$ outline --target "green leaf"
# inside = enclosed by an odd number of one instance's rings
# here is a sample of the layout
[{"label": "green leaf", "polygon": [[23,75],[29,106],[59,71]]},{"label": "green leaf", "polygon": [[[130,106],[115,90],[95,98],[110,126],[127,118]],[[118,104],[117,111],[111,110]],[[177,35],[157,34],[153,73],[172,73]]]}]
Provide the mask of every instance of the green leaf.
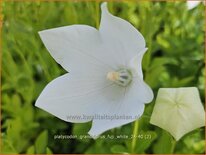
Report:
[{"label": "green leaf", "polygon": [[52,154],[52,150],[51,152],[50,148],[47,147],[46,150],[46,154]]},{"label": "green leaf", "polygon": [[1,139],[2,137],[1,147],[0,154],[18,154],[18,152],[14,147],[11,141],[8,140],[3,134],[3,132],[1,136],[2,136]]},{"label": "green leaf", "polygon": [[35,154],[35,148],[33,145],[31,146],[27,149],[27,154]]},{"label": "green leaf", "polygon": [[152,142],[157,138],[157,134],[155,132],[151,131],[146,131],[148,132],[140,132],[139,134],[139,138],[138,138],[135,152],[138,153],[146,153],[144,152],[148,149],[146,148],[149,148]]},{"label": "green leaf", "polygon": [[73,135],[76,135],[78,139],[81,139],[81,141],[86,142],[87,142],[91,139],[87,138],[83,138],[86,136],[88,136],[88,132],[91,127],[91,122],[87,122],[89,123],[78,123],[74,124],[73,130],[72,131]]},{"label": "green leaf", "polygon": [[111,147],[111,152],[114,153],[128,154],[127,151],[126,147],[121,145],[115,145]]},{"label": "green leaf", "polygon": [[46,150],[48,142],[48,132],[47,131],[43,131],[37,138],[35,142],[35,152],[41,154],[47,153],[46,152]]}]

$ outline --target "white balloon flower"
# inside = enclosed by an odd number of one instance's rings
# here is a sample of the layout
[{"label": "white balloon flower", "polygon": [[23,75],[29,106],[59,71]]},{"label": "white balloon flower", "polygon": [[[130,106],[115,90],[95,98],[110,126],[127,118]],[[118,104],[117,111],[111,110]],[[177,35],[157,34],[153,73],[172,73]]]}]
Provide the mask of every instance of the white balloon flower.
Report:
[{"label": "white balloon flower", "polygon": [[198,6],[201,2],[205,5],[205,1],[203,0],[187,0],[187,6],[188,10],[190,10]]},{"label": "white balloon flower", "polygon": [[35,105],[44,110],[67,122],[81,123],[85,122],[92,121],[92,126],[89,132],[89,134],[93,137],[97,136],[106,131],[113,128],[118,127],[136,120],[143,114],[144,108],[144,104],[152,101],[153,97],[153,93],[151,89],[143,80],[143,76],[141,64],[142,58],[147,49],[145,46],[145,41],[143,37],[131,24],[124,20],[110,14],[107,9],[107,4],[103,3],[101,6],[102,13],[100,26],[99,30],[89,26],[83,25],[75,25],[46,30],[39,32],[41,39],[53,58],[66,70],[71,72],[57,78],[48,84],[37,100]]},{"label": "white balloon flower", "polygon": [[160,127],[167,131],[177,140],[178,140],[183,136],[191,131],[200,127],[205,126],[205,114],[204,109],[199,96],[198,89],[195,87],[189,87],[187,88],[161,88],[159,89],[156,101],[151,118],[150,123]]}]

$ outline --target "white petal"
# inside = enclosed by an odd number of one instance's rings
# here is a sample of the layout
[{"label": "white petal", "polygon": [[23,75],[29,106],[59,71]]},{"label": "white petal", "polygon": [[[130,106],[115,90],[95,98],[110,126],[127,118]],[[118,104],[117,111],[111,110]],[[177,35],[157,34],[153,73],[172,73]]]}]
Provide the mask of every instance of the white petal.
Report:
[{"label": "white petal", "polygon": [[187,1],[187,6],[189,10],[190,10],[196,7],[201,1],[197,0],[198,1]]},{"label": "white petal", "polygon": [[[94,113],[96,107],[95,105],[99,102],[101,101],[101,96],[103,97],[105,96],[101,94],[101,91],[105,89],[111,85],[109,82],[104,80],[106,78],[96,78],[92,77],[88,78],[87,79],[75,76],[69,73],[59,77],[48,84],[41,94],[37,100],[35,105],[40,108],[48,112],[65,121],[72,122],[86,122],[91,120],[91,118],[82,118],[84,116],[92,116]],[[82,117],[80,118],[82,119],[76,118],[76,117]],[[75,116],[73,117],[69,118],[71,117],[69,116]]]},{"label": "white petal", "polygon": [[[93,137],[95,137],[104,132],[113,128],[121,126],[128,123],[132,122],[137,119],[143,114],[144,110],[144,102],[149,101],[153,98],[153,94],[151,90],[142,80],[134,79],[134,80],[129,87],[123,89],[125,90],[120,93],[122,94],[120,98],[115,100],[114,99],[112,103],[103,104],[102,103],[101,108],[97,109],[97,113],[102,116],[107,116],[107,119],[106,117],[101,119],[94,119],[92,124],[92,128],[90,129],[89,134]],[[114,117],[112,120],[108,118],[111,118]]]},{"label": "white petal", "polygon": [[139,78],[143,79],[142,66],[142,59],[144,54],[147,50],[147,48],[146,48],[140,52],[134,57],[131,59],[128,66],[132,69],[132,72],[134,76],[138,76]]},{"label": "white petal", "polygon": [[148,103],[152,101],[154,96],[153,93],[152,89],[141,79],[137,77],[138,78],[134,78],[133,81],[132,86],[131,84],[131,89],[130,93],[133,93],[133,96],[135,96],[137,100],[144,103]]},{"label": "white petal", "polygon": [[102,71],[107,70],[107,71],[112,69],[112,68],[111,64],[107,64],[108,55],[106,60],[105,58],[105,53],[102,52],[102,44],[99,36],[99,32],[94,28],[89,26],[83,25],[71,25],[73,26],[68,26],[57,28],[46,30],[39,32],[41,38],[46,47],[54,59],[68,71],[77,73],[84,75],[88,75],[91,72],[101,73]]},{"label": "white petal", "polygon": [[145,42],[144,38],[140,32],[128,22],[120,18],[116,17],[109,13],[108,9],[107,8],[107,3],[105,2],[106,3],[102,3],[101,7],[102,13],[100,27],[99,31],[104,41],[107,41],[107,44],[110,44],[111,52],[113,47],[115,53],[113,54],[121,60],[121,61],[125,61],[127,62],[134,56],[139,52],[141,52],[145,47]]}]

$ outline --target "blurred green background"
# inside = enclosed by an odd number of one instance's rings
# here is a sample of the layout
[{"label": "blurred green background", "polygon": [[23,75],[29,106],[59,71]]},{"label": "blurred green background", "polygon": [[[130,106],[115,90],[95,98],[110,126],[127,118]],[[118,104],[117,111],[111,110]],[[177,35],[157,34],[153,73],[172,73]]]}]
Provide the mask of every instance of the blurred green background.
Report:
[{"label": "blurred green background", "polygon": [[[1,153],[90,153],[130,153],[131,148],[131,139],[122,139],[118,140],[106,139],[54,139],[55,135],[87,134],[92,123],[77,124],[67,123],[39,109],[34,106],[35,101],[42,90],[51,80],[65,73],[65,72],[54,60],[43,45],[39,37],[37,32],[41,30],[74,24],[86,24],[91,26],[98,27],[100,16],[99,2],[79,2],[4,2],[2,5],[3,9],[2,50],[2,107],[1,130],[2,148]],[[188,10],[185,2],[123,2],[108,2],[111,13],[130,22],[144,35],[149,49],[143,60],[143,68],[146,82],[151,86],[156,96],[159,87],[179,87],[194,86],[199,88],[202,101],[204,103],[204,23],[204,7],[202,3],[192,10]],[[138,138],[136,147],[133,153],[204,153],[204,136],[205,128],[198,129],[186,135],[179,141],[175,145],[172,137],[165,131],[148,123],[154,105],[154,101],[146,106],[144,114],[140,120],[139,129],[139,133],[143,135],[149,134],[153,137],[150,139],[144,139]],[[132,134],[133,123],[106,132],[105,135]]]}]

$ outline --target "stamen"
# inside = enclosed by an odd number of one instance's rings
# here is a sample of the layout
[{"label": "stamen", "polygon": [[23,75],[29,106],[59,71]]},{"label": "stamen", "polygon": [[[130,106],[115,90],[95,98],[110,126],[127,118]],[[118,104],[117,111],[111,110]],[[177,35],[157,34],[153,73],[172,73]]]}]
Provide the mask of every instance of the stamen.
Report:
[{"label": "stamen", "polygon": [[121,69],[120,69],[116,71],[114,71],[108,72],[107,77],[108,80],[112,81],[121,86],[127,86],[132,80],[132,74],[130,70],[129,69],[125,69],[123,68]]},{"label": "stamen", "polygon": [[117,72],[109,72],[107,75],[107,79],[111,80],[112,81],[118,80],[119,78],[119,73]]}]

